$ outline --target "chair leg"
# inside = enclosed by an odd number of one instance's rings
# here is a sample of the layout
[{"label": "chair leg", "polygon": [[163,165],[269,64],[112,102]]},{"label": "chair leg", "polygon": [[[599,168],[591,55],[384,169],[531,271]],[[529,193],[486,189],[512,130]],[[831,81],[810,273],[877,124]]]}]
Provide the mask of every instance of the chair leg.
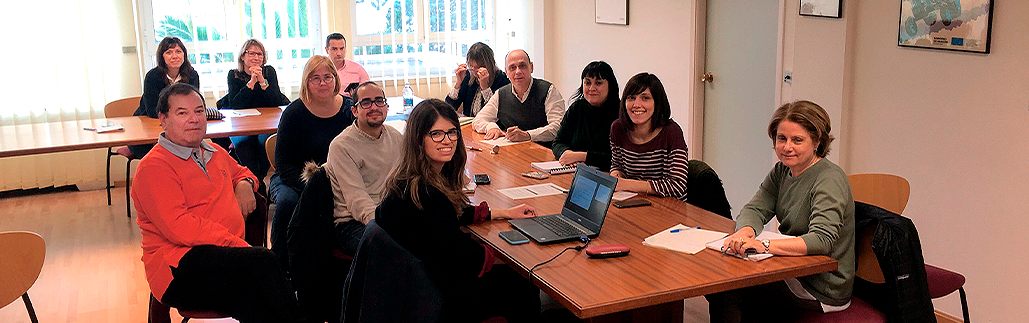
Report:
[{"label": "chair leg", "polygon": [[110,169],[111,159],[112,153],[111,148],[108,148],[107,158],[106,177],[106,187],[108,203],[109,206],[112,205],[111,190],[112,186],[111,185],[111,178],[110,180],[111,173]]},{"label": "chair leg", "polygon": [[22,295],[22,298],[26,306],[30,319],[32,323],[38,323],[38,320],[36,316],[35,312],[28,295],[27,292]]},{"label": "chair leg", "polygon": [[963,318],[965,323],[969,323],[969,315],[967,303],[966,298],[966,294],[963,288],[964,287],[959,287],[958,291],[959,290],[961,302],[963,313]]},{"label": "chair leg", "polygon": [[171,323],[170,314],[170,307],[161,303],[151,294],[149,304],[148,323]]},{"label": "chair leg", "polygon": [[126,187],[125,191],[126,199],[126,213],[128,218],[131,218],[131,210],[130,187],[130,169],[132,160],[130,158],[126,164]]}]

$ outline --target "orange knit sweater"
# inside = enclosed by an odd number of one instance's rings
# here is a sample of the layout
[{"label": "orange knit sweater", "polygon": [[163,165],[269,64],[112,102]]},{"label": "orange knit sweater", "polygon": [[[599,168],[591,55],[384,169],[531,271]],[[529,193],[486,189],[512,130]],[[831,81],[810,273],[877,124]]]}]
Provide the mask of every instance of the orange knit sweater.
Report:
[{"label": "orange knit sweater", "polygon": [[207,174],[191,159],[181,159],[160,145],[156,145],[139,163],[131,188],[131,195],[138,215],[137,222],[141,230],[143,255],[141,259],[144,264],[146,276],[152,292],[157,299],[161,300],[172,279],[171,267],[177,267],[180,259],[194,246],[207,245],[234,247],[245,247],[250,246],[243,240],[244,230],[244,220],[234,193],[235,184],[245,178],[258,179],[246,168],[239,165],[225,150],[215,145],[216,150],[207,165]]}]

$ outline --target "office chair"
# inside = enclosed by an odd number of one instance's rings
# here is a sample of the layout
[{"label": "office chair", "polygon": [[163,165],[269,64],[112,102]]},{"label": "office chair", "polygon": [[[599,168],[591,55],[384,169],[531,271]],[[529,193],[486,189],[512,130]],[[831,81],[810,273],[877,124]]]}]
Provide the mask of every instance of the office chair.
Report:
[{"label": "office chair", "polygon": [[37,279],[42,269],[46,253],[45,242],[42,237],[35,233],[23,231],[0,232],[0,273],[0,309],[11,303],[20,297],[23,301],[32,323],[39,323],[27,292]]},{"label": "office chair", "polygon": [[[897,214],[902,214],[910,197],[910,183],[902,177],[890,174],[855,174],[848,176],[851,186],[854,200],[872,204]],[[969,316],[966,296],[963,286],[966,278],[959,273],[940,268],[926,263],[925,268],[930,291],[930,297],[934,299],[948,295],[959,290],[964,322],[969,323]],[[872,256],[869,262],[874,262],[874,267],[878,268],[878,262]],[[877,282],[883,282],[880,272]]]},{"label": "office chair", "polygon": [[[130,180],[130,175],[131,164],[133,160],[139,160],[143,156],[136,156],[125,146],[114,149],[108,146],[107,157],[106,180],[106,185],[108,205],[112,205],[111,192],[112,187],[110,169],[112,156],[122,156],[127,158],[126,167],[126,209],[127,217],[131,217]],[[139,104],[141,97],[130,97],[117,100],[107,103],[104,108],[105,118],[125,117],[131,116]]]},{"label": "office chair", "polygon": [[731,220],[731,207],[727,199],[722,182],[715,171],[708,165],[704,162],[699,160],[688,160],[687,202],[703,209],[722,216]]},{"label": "office chair", "polygon": [[273,134],[267,138],[264,144],[267,157],[270,165],[267,173],[270,177],[275,171],[275,151],[277,140],[277,134]]}]

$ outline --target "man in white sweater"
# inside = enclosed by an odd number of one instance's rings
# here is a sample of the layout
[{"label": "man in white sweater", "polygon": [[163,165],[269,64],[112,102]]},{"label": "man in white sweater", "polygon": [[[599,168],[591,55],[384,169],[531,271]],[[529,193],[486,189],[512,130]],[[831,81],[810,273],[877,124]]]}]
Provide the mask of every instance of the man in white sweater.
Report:
[{"label": "man in white sweater", "polygon": [[390,126],[384,126],[388,107],[383,89],[375,82],[364,82],[355,91],[355,105],[351,108],[356,119],[354,123],[343,130],[330,144],[325,168],[333,189],[335,223],[339,245],[344,252],[351,255],[355,254],[366,224],[373,219],[375,210],[382,198],[381,193],[392,170],[399,162],[402,142],[402,133]]}]

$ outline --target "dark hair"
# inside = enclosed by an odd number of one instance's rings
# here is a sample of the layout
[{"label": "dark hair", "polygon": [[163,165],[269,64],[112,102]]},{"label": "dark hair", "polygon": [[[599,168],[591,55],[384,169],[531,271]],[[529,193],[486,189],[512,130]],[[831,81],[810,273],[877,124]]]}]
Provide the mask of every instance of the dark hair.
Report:
[{"label": "dark hair", "polygon": [[346,40],[344,36],[340,33],[336,32],[338,33],[333,33],[329,34],[326,38],[326,42],[325,46],[328,47],[329,45],[329,41],[332,40],[343,40],[346,45]]},{"label": "dark hair", "polygon": [[262,67],[267,64],[268,56],[264,46],[261,42],[256,39],[249,39],[243,43],[239,52],[237,59],[237,68],[234,76],[238,79],[246,81],[250,79],[249,71],[246,70],[244,61],[244,57],[252,46],[257,46],[261,51],[264,56],[261,65]]},{"label": "dark hair", "polygon": [[[429,185],[443,192],[453,205],[456,212],[459,216],[463,208],[471,202],[463,192],[465,178],[463,174],[467,157],[463,150],[465,146],[460,133],[460,124],[455,110],[448,104],[438,99],[428,99],[418,104],[408,117],[404,135],[400,162],[390,175],[383,195],[395,194],[400,196],[408,195],[417,208],[423,209],[418,194],[421,185]],[[458,130],[458,138],[455,144],[455,153],[450,161],[444,164],[441,171],[437,172],[432,168],[431,162],[425,154],[424,139],[440,117],[451,122]],[[402,181],[407,181],[407,185],[401,185]]]},{"label": "dark hair", "polygon": [[359,103],[361,99],[358,95],[359,90],[364,87],[370,85],[372,85],[378,88],[384,92],[384,90],[380,85],[373,81],[366,81],[364,82],[359,84],[354,90],[353,96],[354,103],[355,105]]},{"label": "dark hair", "polygon": [[[496,76],[501,70],[497,67],[493,50],[487,45],[481,42],[477,42],[469,47],[466,57],[466,61],[474,61],[480,64],[480,67],[486,67],[490,72],[488,79],[491,86]],[[477,77],[470,77],[465,81],[470,85],[477,81]],[[472,76],[476,75],[473,71],[469,71]]]},{"label": "dark hair", "polygon": [[[183,62],[179,69],[180,82],[188,83],[194,70],[190,63],[187,50],[182,41],[177,37],[170,36],[166,37],[159,43],[156,55],[157,65],[157,69],[164,74],[168,74],[168,67],[163,57],[163,53],[175,46],[179,47],[183,53]],[[167,78],[163,78],[166,84],[170,82]]]},{"label": "dark hair", "polygon": [[816,155],[823,158],[827,156],[830,151],[830,144],[835,138],[830,134],[831,130],[831,122],[828,114],[822,107],[810,101],[802,100],[784,104],[775,110],[768,127],[768,135],[772,140],[774,146],[778,125],[783,121],[789,121],[800,125],[807,130],[812,140],[816,141],[818,145],[815,150]]},{"label": "dark hair", "polygon": [[202,93],[195,87],[190,84],[179,82],[165,87],[164,89],[160,91],[157,106],[158,113],[166,115],[170,109],[169,103],[168,102],[170,97],[174,95],[187,95],[193,93],[197,94],[201,100],[201,102],[204,102]]},{"label": "dark hair", "polygon": [[[609,87],[607,96],[601,106],[607,107],[612,106],[617,108],[619,101],[618,93],[619,87],[612,68],[609,64],[603,61],[593,61],[586,65],[581,74],[580,80],[589,77],[596,79],[607,81]],[[571,98],[573,102],[577,100],[584,99],[583,88],[580,81],[580,86]]]},{"label": "dark hair", "polygon": [[655,110],[651,118],[651,131],[668,124],[671,117],[671,111],[670,106],[665,89],[656,75],[645,72],[640,72],[628,80],[623,91],[620,106],[619,119],[624,127],[629,130],[633,130],[635,125],[629,117],[626,105],[626,101],[628,97],[637,95],[649,89],[654,100]]}]

